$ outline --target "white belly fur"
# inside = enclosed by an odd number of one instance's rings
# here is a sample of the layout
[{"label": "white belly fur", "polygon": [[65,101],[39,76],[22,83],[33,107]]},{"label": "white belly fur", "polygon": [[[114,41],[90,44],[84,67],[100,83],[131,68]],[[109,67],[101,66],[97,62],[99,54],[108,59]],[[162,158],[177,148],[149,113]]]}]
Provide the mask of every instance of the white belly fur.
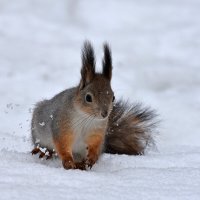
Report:
[{"label": "white belly fur", "polygon": [[92,117],[80,111],[78,113],[74,115],[72,122],[73,125],[72,130],[74,131],[75,139],[74,141],[72,150],[74,158],[76,161],[80,161],[84,158],[86,158],[87,152],[87,147],[86,140],[88,137],[92,132],[92,130],[99,129],[97,128],[102,128],[103,124],[105,124],[105,120]]}]

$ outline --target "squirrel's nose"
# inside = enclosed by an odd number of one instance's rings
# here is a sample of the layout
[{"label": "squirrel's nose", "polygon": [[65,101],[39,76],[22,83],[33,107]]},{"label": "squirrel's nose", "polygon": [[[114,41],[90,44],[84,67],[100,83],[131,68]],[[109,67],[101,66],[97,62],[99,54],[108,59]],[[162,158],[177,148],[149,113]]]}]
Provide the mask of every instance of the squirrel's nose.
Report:
[{"label": "squirrel's nose", "polygon": [[105,118],[108,116],[108,111],[102,111],[101,114],[102,117]]}]

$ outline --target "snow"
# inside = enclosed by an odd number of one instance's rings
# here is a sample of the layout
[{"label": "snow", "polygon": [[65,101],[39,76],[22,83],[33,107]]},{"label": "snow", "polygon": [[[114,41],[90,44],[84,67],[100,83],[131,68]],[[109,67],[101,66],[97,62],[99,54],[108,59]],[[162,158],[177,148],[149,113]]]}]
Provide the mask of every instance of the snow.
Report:
[{"label": "snow", "polygon": [[[0,0],[0,120],[0,200],[15,199],[129,199],[200,199],[200,135],[199,131],[200,119],[200,26],[200,0],[195,0],[170,0],[166,1],[152,0],[137,1],[133,0],[122,1],[106,0],[99,1],[59,0],[55,1],[27,0],[13,1]],[[122,97],[130,101],[141,102],[154,108],[159,112],[161,121],[157,138],[157,151],[151,151],[145,156],[111,155],[105,154],[92,169],[87,171],[71,170],[66,171],[62,168],[61,161],[55,158],[51,160],[39,160],[37,156],[31,156],[30,124],[33,107],[37,101],[51,97],[64,89],[78,84],[80,76],[80,50],[85,38],[93,42],[96,51],[98,69],[100,70],[102,51],[102,43],[107,40],[112,48],[114,70],[112,83],[116,98]]]},{"label": "snow", "polygon": [[40,126],[45,126],[45,122],[40,122],[42,123],[39,123]]}]

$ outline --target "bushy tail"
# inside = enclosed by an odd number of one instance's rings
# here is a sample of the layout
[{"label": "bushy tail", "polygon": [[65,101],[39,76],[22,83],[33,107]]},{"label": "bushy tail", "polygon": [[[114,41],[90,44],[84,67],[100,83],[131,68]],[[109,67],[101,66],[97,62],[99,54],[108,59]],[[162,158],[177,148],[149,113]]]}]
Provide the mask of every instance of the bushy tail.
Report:
[{"label": "bushy tail", "polygon": [[112,111],[109,117],[108,127],[106,136],[105,141],[105,145],[104,152],[107,153],[118,154],[139,155],[144,154],[146,149],[150,146],[154,146],[154,142],[153,133],[155,127],[157,123],[155,120],[156,115],[154,111],[148,108],[142,108],[142,104],[137,104],[131,105],[127,102],[123,102],[122,100],[117,102],[114,106]]}]

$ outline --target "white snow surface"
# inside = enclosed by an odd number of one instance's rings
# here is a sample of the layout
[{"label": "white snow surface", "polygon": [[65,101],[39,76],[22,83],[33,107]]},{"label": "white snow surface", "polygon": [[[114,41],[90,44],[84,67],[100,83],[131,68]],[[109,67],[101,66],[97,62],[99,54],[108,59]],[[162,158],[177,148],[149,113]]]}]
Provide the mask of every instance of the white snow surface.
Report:
[{"label": "white snow surface", "polygon": [[[67,0],[48,1],[40,0],[0,0],[0,134],[0,200],[55,199],[114,199],[181,199],[200,199],[200,57],[200,0],[195,0],[145,0],[141,1],[131,0],[120,1],[110,0],[93,1]],[[80,69],[81,65],[80,50],[85,39],[91,40],[96,50],[98,70],[101,70],[102,43],[107,40],[112,47],[113,57],[113,77],[112,84],[116,98],[122,97],[133,102],[141,102],[156,109],[160,116],[159,135],[155,134],[157,141],[157,151],[151,151],[143,156],[112,155],[104,154],[91,170],[86,171],[74,170],[64,170],[59,159],[47,160],[39,160],[38,156],[32,156],[30,152],[32,148],[30,133],[30,124],[33,107],[37,101],[50,98],[64,89],[78,84],[80,77]]]}]

